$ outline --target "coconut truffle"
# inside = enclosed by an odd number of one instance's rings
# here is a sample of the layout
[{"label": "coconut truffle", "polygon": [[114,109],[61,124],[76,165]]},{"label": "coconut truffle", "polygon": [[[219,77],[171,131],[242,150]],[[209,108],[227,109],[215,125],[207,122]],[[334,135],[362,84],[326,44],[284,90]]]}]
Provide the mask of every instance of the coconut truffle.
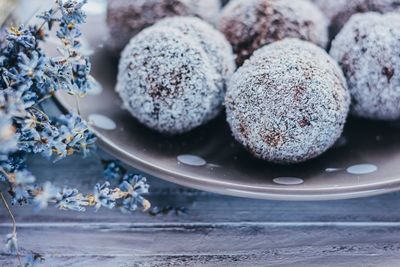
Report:
[{"label": "coconut truffle", "polygon": [[350,18],[353,15],[357,13],[362,13],[374,11],[374,12],[385,13],[397,11],[400,11],[400,0],[333,0],[314,0],[315,4],[331,19],[330,33],[333,38],[340,30]]},{"label": "coconut truffle", "polygon": [[193,17],[176,17],[172,18],[165,18],[156,25],[161,26],[172,27],[179,30],[186,35],[187,35],[194,39],[203,49],[209,57],[210,62],[221,76],[219,82],[221,87],[226,87],[227,80],[232,75],[236,68],[235,60],[231,46],[224,36],[223,34],[213,28],[208,24],[197,18]]},{"label": "coconut truffle", "polygon": [[110,34],[107,45],[111,51],[118,52],[122,50],[131,38],[147,27],[152,25],[161,19],[166,17],[179,16],[194,16],[199,17],[211,23],[215,23],[218,15],[221,4],[219,0],[137,0],[108,0],[107,21]]},{"label": "coconut truffle", "polygon": [[364,118],[383,120],[393,120],[400,119],[400,26],[400,14],[389,13],[385,15],[375,13],[355,14],[337,36],[332,43],[332,47],[330,53],[333,58],[337,60],[344,71],[352,98],[352,114]]},{"label": "coconut truffle", "polygon": [[257,50],[232,77],[229,83],[226,98],[227,119],[236,140],[249,150],[256,157],[272,162],[285,164],[298,163],[317,157],[331,147],[341,135],[348,114],[350,99],[343,74],[338,66],[323,49],[311,43],[295,39],[285,39]]},{"label": "coconut truffle", "polygon": [[329,21],[319,8],[311,2],[307,0],[235,0],[228,3],[223,10],[220,19],[219,27],[233,46],[234,51],[238,56],[237,60],[238,64],[242,64],[245,59],[249,58],[254,51],[263,46],[288,37],[298,38],[312,42],[322,47],[326,47],[328,40],[328,29]]},{"label": "coconut truffle", "polygon": [[205,22],[193,17],[178,17],[163,20],[151,27],[144,30],[132,39],[122,53],[117,81],[116,89],[123,101],[125,108],[139,121],[149,127],[165,134],[178,134],[187,132],[207,122],[217,116],[221,111],[226,89],[226,81],[231,75],[235,69],[233,52],[228,42],[221,33]]}]

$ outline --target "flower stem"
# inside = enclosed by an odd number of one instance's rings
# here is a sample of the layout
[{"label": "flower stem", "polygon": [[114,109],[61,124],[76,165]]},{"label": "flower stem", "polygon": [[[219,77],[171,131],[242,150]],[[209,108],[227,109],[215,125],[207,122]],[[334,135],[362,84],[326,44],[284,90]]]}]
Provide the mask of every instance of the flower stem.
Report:
[{"label": "flower stem", "polygon": [[80,117],[81,115],[81,113],[79,100],[78,96],[75,96],[76,104],[77,113]]},{"label": "flower stem", "polygon": [[[16,221],[14,216],[4,196],[2,192],[0,190],[0,198],[1,198],[4,205],[12,221],[13,229],[12,235],[16,235],[17,231],[16,225]],[[21,261],[19,252],[17,247],[16,256],[17,257],[19,264],[19,266],[22,266],[22,262]]]}]

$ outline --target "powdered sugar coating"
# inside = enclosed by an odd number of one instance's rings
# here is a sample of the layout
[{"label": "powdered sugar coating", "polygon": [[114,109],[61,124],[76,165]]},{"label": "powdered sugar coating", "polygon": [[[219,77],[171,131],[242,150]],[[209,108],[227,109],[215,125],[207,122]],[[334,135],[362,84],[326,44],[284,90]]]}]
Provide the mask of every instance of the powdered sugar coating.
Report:
[{"label": "powdered sugar coating", "polygon": [[238,56],[238,63],[241,64],[245,59],[249,58],[254,51],[263,46],[288,37],[298,38],[312,42],[322,47],[326,47],[328,40],[328,20],[324,14],[314,4],[307,0],[235,0],[229,2],[224,8],[221,15],[219,27],[233,46],[235,52]]},{"label": "powdered sugar coating", "polygon": [[343,75],[339,67],[324,50],[310,43],[294,39],[285,39],[257,50],[254,54],[233,76],[229,84],[225,101],[227,112],[227,118],[235,138],[257,157],[276,163],[295,163],[302,162],[320,155],[333,145],[340,136],[349,110],[350,98]]},{"label": "powdered sugar coating", "polygon": [[[209,121],[219,114],[225,94],[226,81],[233,71],[233,54],[228,42],[224,40],[222,35],[205,22],[194,18],[177,18],[163,20],[151,27],[146,29],[133,38],[123,52],[121,58],[116,90],[120,95],[127,110],[143,124],[162,133],[169,134],[177,134],[189,131]],[[222,42],[216,45],[217,40]],[[232,65],[226,66],[230,61]],[[198,32],[193,32],[196,28]],[[215,61],[220,58],[220,62]]]},{"label": "powdered sugar coating", "polygon": [[338,61],[344,71],[353,101],[352,106],[352,113],[357,116],[370,119],[389,120],[400,119],[400,14],[389,13],[385,15],[375,13],[355,14],[333,41],[330,55]]},{"label": "powdered sugar coating", "polygon": [[357,13],[362,13],[374,11],[374,12],[385,13],[396,11],[400,11],[400,0],[314,0],[315,4],[321,8],[325,12],[331,20],[331,35],[335,36],[350,18],[353,15]]},{"label": "powdered sugar coating", "polygon": [[208,56],[213,66],[221,76],[219,83],[221,87],[226,87],[227,80],[232,75],[236,68],[235,60],[231,46],[224,36],[218,31],[214,29],[208,24],[198,18],[192,17],[174,17],[164,19],[156,24],[159,26],[163,26],[176,28],[186,35],[190,35],[204,50]]},{"label": "powdered sugar coating", "polygon": [[179,16],[197,16],[211,23],[216,23],[221,3],[217,0],[136,0],[108,0],[107,21],[109,28],[110,36],[107,45],[111,50],[117,52],[121,51],[131,38],[137,34],[142,30],[152,25],[158,21],[166,17]]}]

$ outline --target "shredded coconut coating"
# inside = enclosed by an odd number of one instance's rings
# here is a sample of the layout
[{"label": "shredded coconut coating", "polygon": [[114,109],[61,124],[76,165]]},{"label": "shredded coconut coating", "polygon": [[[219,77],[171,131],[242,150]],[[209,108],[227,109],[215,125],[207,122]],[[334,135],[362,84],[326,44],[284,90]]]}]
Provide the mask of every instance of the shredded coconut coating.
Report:
[{"label": "shredded coconut coating", "polygon": [[400,14],[389,13],[385,15],[375,13],[355,14],[337,36],[332,43],[332,47],[330,53],[333,58],[337,60],[344,71],[352,98],[352,113],[357,116],[364,118],[383,120],[395,120],[400,118]]},{"label": "shredded coconut coating", "polygon": [[109,29],[109,35],[107,46],[111,51],[120,52],[128,43],[130,39],[144,29],[152,25],[163,18],[175,16],[194,16],[199,17],[211,23],[215,24],[217,19],[221,4],[218,0],[132,0],[108,0],[107,21]]},{"label": "shredded coconut coating", "polygon": [[237,60],[238,64],[242,64],[255,50],[263,46],[288,37],[297,38],[312,42],[320,46],[326,48],[328,41],[328,29],[329,21],[319,8],[311,2],[306,0],[232,0],[223,9],[220,19],[219,27],[233,46],[234,50],[238,57]]},{"label": "shredded coconut coating", "polygon": [[122,53],[120,64],[116,90],[120,95],[127,110],[143,124],[162,133],[169,134],[178,134],[187,132],[207,122],[217,116],[221,111],[226,89],[226,81],[234,71],[234,59],[232,49],[221,33],[217,31],[210,25],[196,18],[175,18],[163,20],[151,27],[146,29],[133,38]]},{"label": "shredded coconut coating", "polygon": [[207,23],[204,22],[198,18],[192,17],[175,17],[163,19],[157,25],[176,28],[186,35],[190,35],[204,50],[208,56],[213,66],[221,76],[219,83],[221,87],[226,88],[227,79],[232,75],[236,68],[235,60],[231,46],[223,34],[213,28]]},{"label": "shredded coconut coating", "polygon": [[299,163],[318,156],[331,147],[341,135],[348,113],[350,102],[350,97],[343,74],[339,67],[324,50],[313,44],[295,39],[285,39],[257,50],[232,77],[229,83],[225,101],[227,113],[227,119],[236,140],[243,145],[256,157],[272,162],[284,164]]},{"label": "shredded coconut coating", "polygon": [[357,13],[374,12],[385,13],[397,11],[400,11],[400,0],[314,0],[315,4],[321,8],[328,16],[331,20],[331,36],[335,36],[350,18],[353,15]]}]

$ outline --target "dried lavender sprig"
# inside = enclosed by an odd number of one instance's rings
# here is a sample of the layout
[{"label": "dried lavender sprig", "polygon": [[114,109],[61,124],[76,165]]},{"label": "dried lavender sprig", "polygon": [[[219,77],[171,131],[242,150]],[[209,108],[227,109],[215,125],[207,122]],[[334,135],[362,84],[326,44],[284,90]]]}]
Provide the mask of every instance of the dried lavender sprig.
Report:
[{"label": "dried lavender sprig", "polygon": [[8,185],[12,190],[13,203],[25,204],[26,203],[33,203],[38,210],[47,208],[49,204],[53,204],[58,208],[64,210],[85,211],[87,207],[94,207],[96,211],[102,207],[113,208],[118,208],[125,212],[131,212],[137,210],[138,206],[142,207],[144,211],[148,210],[151,206],[150,202],[142,196],[149,192],[149,186],[146,178],[139,175],[128,174],[123,177],[123,181],[118,185],[112,188],[109,182],[95,184],[93,193],[83,194],[76,189],[65,187],[61,189],[48,182],[40,186],[34,185],[35,179],[27,170],[19,171],[15,174],[11,175],[7,173],[4,169],[0,168],[0,173],[7,178]]},{"label": "dried lavender sprig", "polygon": [[[81,46],[79,25],[85,22],[86,15],[81,10],[87,0],[56,0],[56,6],[38,16],[44,22],[39,26],[29,26],[11,27],[5,32],[0,30],[0,146],[0,180],[8,185],[13,203],[33,203],[38,210],[52,204],[61,209],[83,211],[88,207],[95,207],[96,210],[102,207],[119,208],[124,212],[131,212],[142,206],[144,210],[150,209],[150,204],[142,195],[147,193],[149,187],[145,178],[128,173],[125,169],[120,173],[113,175],[118,184],[112,187],[109,182],[95,185],[93,193],[83,194],[76,189],[65,188],[61,189],[47,182],[41,186],[34,184],[35,178],[27,169],[25,158],[26,153],[40,154],[58,160],[75,153],[81,153],[85,155],[94,147],[95,137],[88,129],[85,122],[77,115],[63,115],[56,118],[47,115],[41,108],[41,103],[53,97],[55,91],[62,90],[79,97],[83,96],[95,85],[94,80],[90,75],[90,61],[80,50]],[[50,57],[40,48],[40,44],[47,39],[47,32],[55,28],[61,45],[58,49],[60,56]],[[17,248],[16,228],[7,240],[10,248]],[[33,256],[26,266],[38,263]]]}]

